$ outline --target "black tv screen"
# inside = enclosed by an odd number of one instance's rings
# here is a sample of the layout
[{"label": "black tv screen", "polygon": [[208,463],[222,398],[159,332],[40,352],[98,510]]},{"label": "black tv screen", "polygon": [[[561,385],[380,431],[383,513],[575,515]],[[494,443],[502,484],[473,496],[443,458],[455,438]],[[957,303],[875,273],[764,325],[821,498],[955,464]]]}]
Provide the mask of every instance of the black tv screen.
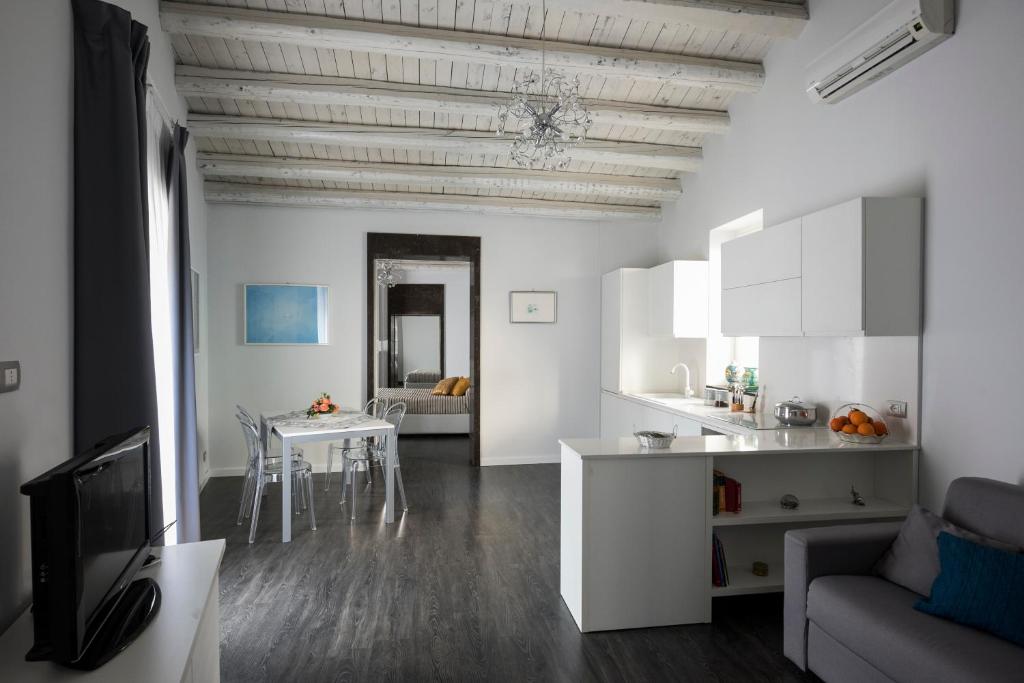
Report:
[{"label": "black tv screen", "polygon": [[31,500],[31,523],[34,644],[26,658],[74,664],[82,655],[127,586],[133,581],[149,552],[148,524],[150,497],[149,428],[144,428],[107,438],[94,447],[23,485],[21,489]]},{"label": "black tv screen", "polygon": [[86,467],[77,471],[74,478],[78,506],[80,554],[82,586],[79,613],[85,616],[87,631],[91,620],[139,549],[147,545],[146,510],[146,471],[144,461],[143,444],[134,444],[123,449],[109,452]]}]

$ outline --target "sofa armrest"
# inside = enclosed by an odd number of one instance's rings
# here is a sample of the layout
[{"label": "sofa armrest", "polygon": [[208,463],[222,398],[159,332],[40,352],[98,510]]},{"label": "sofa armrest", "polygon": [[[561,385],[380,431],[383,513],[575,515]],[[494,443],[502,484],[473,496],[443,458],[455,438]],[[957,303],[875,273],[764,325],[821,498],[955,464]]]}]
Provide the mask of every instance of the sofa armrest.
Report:
[{"label": "sofa armrest", "polygon": [[806,615],[808,586],[818,576],[841,574],[867,574],[896,538],[901,527],[901,522],[878,523],[823,527],[787,531],[785,535],[784,622],[784,654],[802,669],[806,671],[807,661],[806,647],[807,622]]}]

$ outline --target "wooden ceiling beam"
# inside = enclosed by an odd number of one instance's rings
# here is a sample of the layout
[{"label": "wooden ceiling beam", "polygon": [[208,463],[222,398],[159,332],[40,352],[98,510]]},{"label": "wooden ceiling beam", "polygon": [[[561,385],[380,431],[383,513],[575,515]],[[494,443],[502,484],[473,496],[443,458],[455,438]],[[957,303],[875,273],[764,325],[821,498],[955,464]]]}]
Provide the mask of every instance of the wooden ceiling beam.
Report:
[{"label": "wooden ceiling beam", "polygon": [[250,184],[205,181],[204,186],[205,200],[214,203],[245,204],[314,208],[394,209],[469,212],[589,220],[641,220],[652,221],[660,218],[660,208],[589,203],[440,194],[311,189]]},{"label": "wooden ceiling beam", "polygon": [[[539,69],[542,59],[541,40],[352,20],[296,13],[275,12],[218,6],[163,2],[160,6],[161,26],[170,33],[238,40],[263,41],[317,48],[369,52],[431,60],[455,60],[493,66]],[[655,82],[660,84],[756,93],[764,82],[764,70],[760,64],[730,60],[676,55],[547,41],[543,53],[547,66],[564,72]]]},{"label": "wooden ceiling beam", "polygon": [[375,184],[405,185],[513,192],[548,193],[638,200],[650,202],[672,201],[682,196],[679,180],[550,171],[480,167],[370,163],[314,159],[199,153],[197,160],[199,169],[204,175],[223,177],[249,177]]},{"label": "wooden ceiling beam", "polygon": [[[488,132],[425,128],[375,126],[204,114],[190,114],[188,124],[191,133],[197,137],[272,141],[286,143],[415,150],[458,154],[508,156],[510,141]],[[589,139],[568,153],[574,161],[641,167],[681,172],[698,171],[702,155],[700,148],[632,142],[606,141]]]},{"label": "wooden ceiling beam", "polygon": [[[788,2],[777,0],[545,0],[549,10],[584,12],[601,16],[623,16],[642,22],[695,25],[711,30],[753,33],[782,38],[796,38],[810,19],[806,2]],[[543,0],[517,0],[517,3],[530,5],[540,10]]]},{"label": "wooden ceiling beam", "polygon": [[[240,71],[178,65],[176,73],[176,89],[180,95],[185,96],[336,106],[361,106],[473,116],[496,116],[499,107],[508,102],[509,94],[436,86],[408,84],[362,79]],[[584,102],[595,125],[624,126],[684,133],[721,134],[728,130],[730,116],[726,112],[678,108],[654,105],[590,100]]]}]

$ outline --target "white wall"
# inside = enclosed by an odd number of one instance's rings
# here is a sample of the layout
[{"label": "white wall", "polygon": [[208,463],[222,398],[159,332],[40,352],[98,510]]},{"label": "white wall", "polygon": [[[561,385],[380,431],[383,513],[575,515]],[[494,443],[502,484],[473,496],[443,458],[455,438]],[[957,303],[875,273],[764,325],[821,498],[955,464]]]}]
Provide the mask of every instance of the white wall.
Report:
[{"label": "white wall", "polygon": [[[463,269],[442,268],[438,269],[416,267],[404,270],[401,282],[405,284],[443,284],[445,288],[445,375],[450,376],[470,376],[471,335],[470,326],[470,272],[468,266]],[[407,367],[406,372],[414,368]]]},{"label": "white wall", "polygon": [[[20,484],[72,456],[72,195],[73,55],[71,4],[65,0],[5,0],[0,6],[0,92],[0,162],[0,359],[21,361],[23,374],[21,390],[0,396],[0,545],[5,551],[0,567],[0,631],[27,605],[30,596],[28,503],[18,491]],[[149,72],[176,116],[184,114],[183,101],[172,95],[173,60],[168,39],[158,29],[156,0],[118,0],[149,28],[152,44]],[[205,231],[204,206],[194,170],[189,180],[193,189],[191,206],[193,261],[205,271]],[[199,422],[205,430],[205,361],[196,369],[201,387]]]},{"label": "white wall", "polygon": [[[237,474],[243,464],[242,438],[233,416],[236,402],[256,411],[297,409],[325,390],[343,405],[359,406],[365,397],[365,253],[367,232],[412,232],[428,234],[477,235],[482,237],[481,345],[482,463],[497,464],[557,458],[559,437],[592,436],[598,434],[600,274],[623,265],[652,266],[656,251],[655,226],[642,224],[614,227],[600,223],[495,217],[474,214],[214,206],[209,211],[209,261],[218,265],[211,274],[210,301],[211,376],[210,381],[211,456],[215,473]],[[240,286],[252,282],[320,282],[331,286],[331,345],[322,347],[245,347],[241,342]],[[508,318],[508,291],[516,289],[551,289],[559,292],[559,321],[553,325],[511,325]],[[307,452],[318,462],[322,454],[311,448]]]},{"label": "white wall", "polygon": [[[707,249],[707,230],[763,206],[768,226],[858,195],[916,195],[926,197],[925,296],[921,421],[921,499],[924,504],[939,508],[949,481],[957,476],[976,475],[1017,482],[1024,481],[1024,459],[1020,457],[1017,401],[993,398],[992,386],[1018,386],[1024,379],[1019,349],[1024,330],[1019,298],[1024,282],[1020,261],[1024,248],[1021,160],[1024,156],[1024,133],[1019,120],[1024,101],[1024,45],[1017,34],[1024,23],[1024,5],[1016,0],[961,1],[955,37],[846,101],[832,106],[812,104],[803,92],[805,65],[887,1],[811,0],[811,22],[797,41],[778,43],[766,59],[767,83],[758,95],[738,98],[731,110],[733,125],[728,135],[707,142],[703,170],[686,181],[684,197],[663,220],[662,256],[677,258],[702,257]],[[824,359],[837,353],[836,365],[843,369],[856,354],[875,352],[853,342],[819,340],[761,345],[762,378],[771,385],[771,366],[802,354]],[[843,373],[840,383],[849,386],[888,372],[886,366],[859,365],[860,378]],[[887,352],[894,356],[908,351],[892,347]]]}]

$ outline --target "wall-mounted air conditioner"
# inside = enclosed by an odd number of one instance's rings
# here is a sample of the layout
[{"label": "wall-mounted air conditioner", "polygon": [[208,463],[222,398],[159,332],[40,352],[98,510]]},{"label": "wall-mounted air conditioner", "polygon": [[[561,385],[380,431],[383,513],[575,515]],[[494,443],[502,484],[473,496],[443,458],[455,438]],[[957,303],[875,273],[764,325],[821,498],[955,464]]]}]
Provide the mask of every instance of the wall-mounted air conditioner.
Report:
[{"label": "wall-mounted air conditioner", "polygon": [[828,103],[838,102],[890,73],[951,36],[955,26],[955,0],[895,0],[847,36],[808,67],[808,94],[812,100]]}]

